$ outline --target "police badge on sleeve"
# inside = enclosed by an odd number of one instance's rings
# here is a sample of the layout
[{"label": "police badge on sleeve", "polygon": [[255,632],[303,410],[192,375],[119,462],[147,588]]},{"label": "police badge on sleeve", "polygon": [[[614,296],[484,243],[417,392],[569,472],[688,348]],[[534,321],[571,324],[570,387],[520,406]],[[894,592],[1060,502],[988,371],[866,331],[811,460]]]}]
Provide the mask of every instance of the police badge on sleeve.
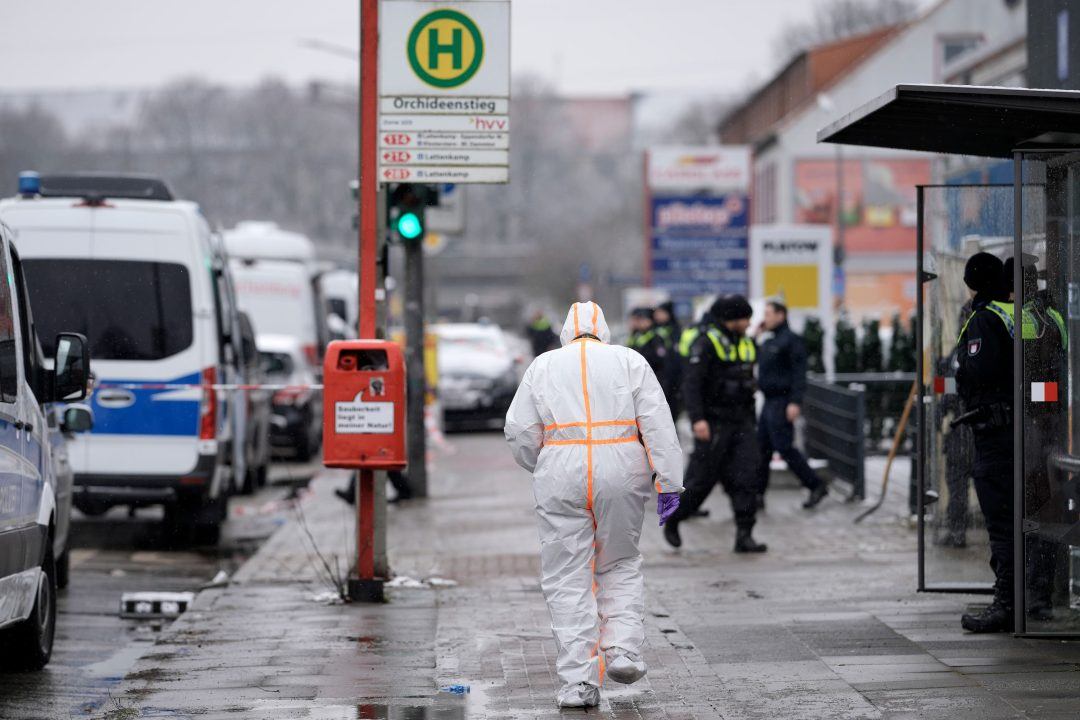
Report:
[{"label": "police badge on sleeve", "polygon": [[967,344],[967,353],[969,357],[974,357],[980,352],[982,345],[981,339],[971,339]]}]

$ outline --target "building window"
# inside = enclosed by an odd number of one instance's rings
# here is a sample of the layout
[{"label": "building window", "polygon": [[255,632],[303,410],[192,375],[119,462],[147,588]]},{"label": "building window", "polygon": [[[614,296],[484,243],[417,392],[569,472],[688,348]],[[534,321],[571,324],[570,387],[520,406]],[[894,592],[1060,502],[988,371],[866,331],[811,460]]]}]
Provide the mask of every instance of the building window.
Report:
[{"label": "building window", "polygon": [[950,35],[942,35],[937,37],[937,52],[935,60],[935,80],[940,81],[944,78],[944,74],[947,67],[958,58],[978,47],[983,43],[984,37],[980,34],[952,34]]}]

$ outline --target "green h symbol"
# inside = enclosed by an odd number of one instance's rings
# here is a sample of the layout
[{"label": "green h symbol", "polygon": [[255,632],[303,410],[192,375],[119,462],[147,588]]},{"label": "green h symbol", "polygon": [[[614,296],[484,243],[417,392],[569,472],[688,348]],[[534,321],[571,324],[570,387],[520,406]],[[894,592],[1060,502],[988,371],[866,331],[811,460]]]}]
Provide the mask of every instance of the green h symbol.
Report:
[{"label": "green h symbol", "polygon": [[439,56],[443,54],[450,54],[452,58],[452,66],[454,70],[461,70],[463,62],[463,36],[461,27],[454,28],[451,32],[451,43],[442,45],[439,41],[439,32],[433,27],[428,29],[428,66],[433,69],[438,67]]}]

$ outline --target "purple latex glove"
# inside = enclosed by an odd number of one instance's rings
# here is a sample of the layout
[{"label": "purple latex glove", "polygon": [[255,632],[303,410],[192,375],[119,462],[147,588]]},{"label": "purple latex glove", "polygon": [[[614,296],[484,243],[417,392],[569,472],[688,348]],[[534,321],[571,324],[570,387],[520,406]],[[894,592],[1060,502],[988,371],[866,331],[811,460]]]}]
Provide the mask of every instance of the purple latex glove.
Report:
[{"label": "purple latex glove", "polygon": [[678,493],[662,493],[658,494],[657,503],[657,513],[659,517],[659,525],[663,526],[668,519],[675,513],[679,506],[680,502],[680,497]]}]

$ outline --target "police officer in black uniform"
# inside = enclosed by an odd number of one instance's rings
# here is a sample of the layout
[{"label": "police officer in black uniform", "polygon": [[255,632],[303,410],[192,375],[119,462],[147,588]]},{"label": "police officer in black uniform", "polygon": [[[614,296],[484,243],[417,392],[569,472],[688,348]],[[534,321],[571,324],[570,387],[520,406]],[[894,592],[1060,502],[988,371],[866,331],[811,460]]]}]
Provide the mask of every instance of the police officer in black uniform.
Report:
[{"label": "police officer in black uniform", "polygon": [[662,383],[672,414],[673,420],[677,420],[682,410],[681,390],[682,376],[682,363],[678,350],[678,346],[681,336],[682,330],[674,310],[674,304],[670,301],[666,301],[655,308],[653,315],[656,331],[662,341],[667,353],[665,368],[666,379]]},{"label": "police officer in black uniform", "polygon": [[755,343],[746,334],[753,309],[742,295],[726,295],[715,302],[710,313],[718,325],[708,327],[692,343],[683,387],[686,410],[693,425],[695,444],[685,479],[686,490],[681,497],[680,507],[664,527],[664,538],[674,547],[681,546],[678,524],[695,513],[718,481],[730,497],[737,530],[734,551],[740,553],[764,553],[768,548],[751,537],[756,518],[757,472],[758,453],[756,440],[754,396],[755,391],[754,370],[757,353]]},{"label": "police officer in black uniform", "polygon": [[668,352],[665,343],[656,329],[652,308],[638,307],[631,310],[629,320],[631,332],[626,345],[635,350],[644,357],[656,376],[665,393],[665,397],[669,395],[667,363]]},{"label": "police officer in black uniform", "polygon": [[777,451],[810,494],[802,506],[808,510],[816,507],[828,493],[826,483],[814,472],[803,455],[794,445],[794,422],[799,416],[806,385],[807,358],[805,346],[801,338],[790,329],[787,320],[787,307],[777,299],[766,303],[764,326],[766,331],[759,348],[758,382],[765,399],[758,425],[757,439],[760,451],[759,474],[759,509],[764,503],[764,494],[767,489],[772,453]]},{"label": "police officer in black uniform", "polygon": [[1014,374],[1013,345],[1015,326],[1011,304],[1002,299],[1003,265],[999,258],[981,251],[970,258],[965,266],[964,281],[973,292],[971,314],[962,327],[957,340],[957,389],[965,412],[954,422],[971,426],[974,443],[974,458],[971,475],[990,539],[991,566],[995,575],[993,602],[980,614],[965,614],[962,618],[962,628],[976,633],[1012,631],[1014,624],[1013,460],[1014,456],[1012,410]]}]

